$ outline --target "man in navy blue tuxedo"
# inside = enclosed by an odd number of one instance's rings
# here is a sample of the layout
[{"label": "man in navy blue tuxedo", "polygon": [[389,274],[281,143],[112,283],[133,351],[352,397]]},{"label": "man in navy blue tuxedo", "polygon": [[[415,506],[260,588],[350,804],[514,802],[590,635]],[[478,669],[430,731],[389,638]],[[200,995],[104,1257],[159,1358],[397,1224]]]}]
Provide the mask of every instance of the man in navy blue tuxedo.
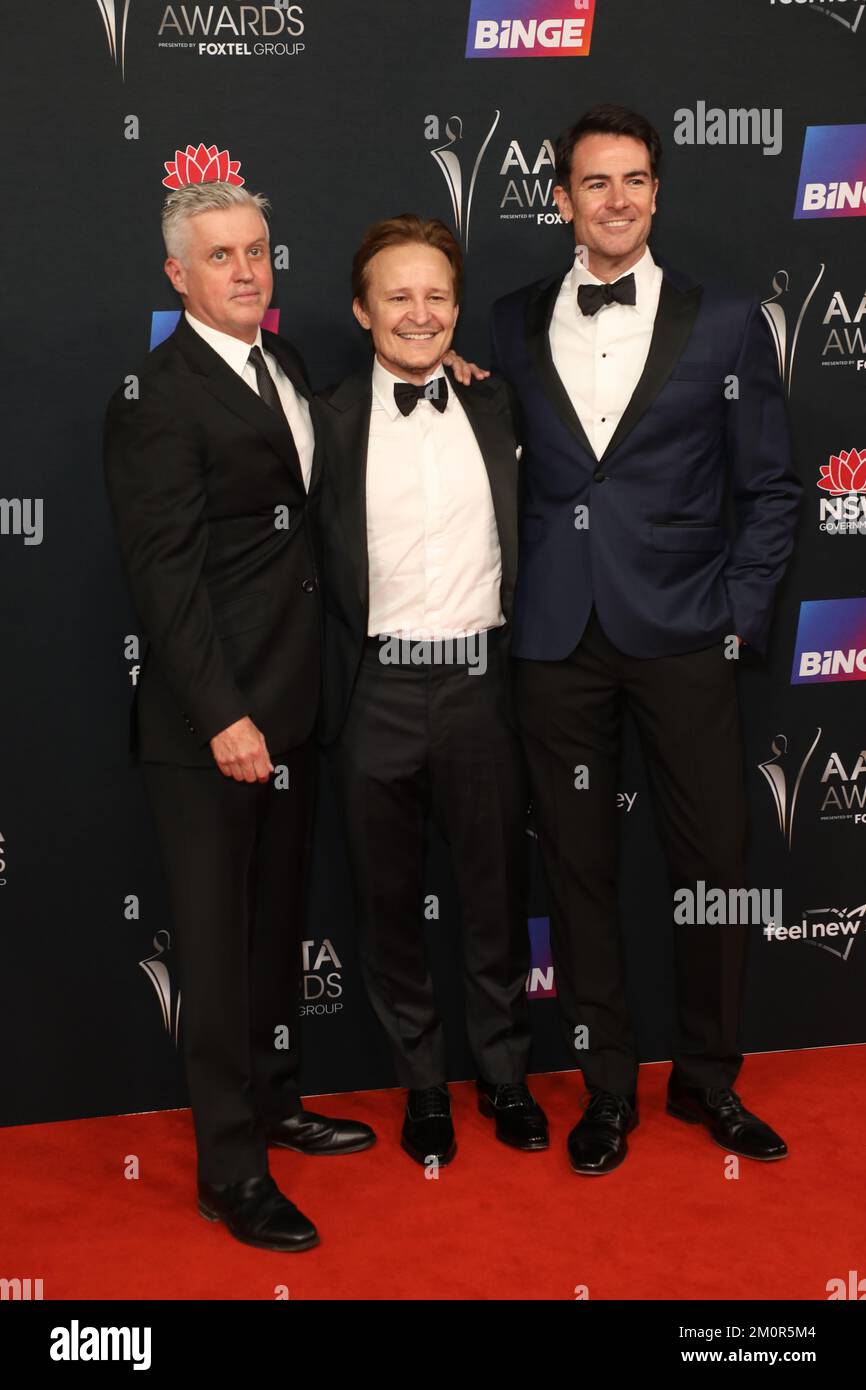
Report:
[{"label": "man in navy blue tuxedo", "polygon": [[[637,1053],[625,999],[616,907],[618,836],[616,804],[623,710],[631,709],[641,740],[673,889],[744,886],[745,798],[736,680],[740,644],[765,649],[774,593],[791,552],[801,487],[792,471],[786,407],[771,339],[758,299],[703,287],[655,261],[647,245],[655,209],[661,148],[658,134],[644,118],[615,105],[595,108],[558,138],[555,198],[563,221],[574,225],[575,259],[568,271],[505,296],[493,309],[493,344],[497,370],[512,384],[522,416],[523,503],[512,646],[516,695],[549,889],[553,954],[564,1021],[591,1098],[568,1142],[571,1165],[578,1173],[607,1173],[625,1158],[628,1132],[637,1125]],[[737,1043],[746,925],[678,925],[675,920],[677,1026],[667,1110],[682,1119],[702,1123],[727,1151],[765,1160],[786,1156],[783,1140],[748,1110],[732,1088],[742,1062]],[[737,521],[732,535],[725,523],[726,493]]]}]

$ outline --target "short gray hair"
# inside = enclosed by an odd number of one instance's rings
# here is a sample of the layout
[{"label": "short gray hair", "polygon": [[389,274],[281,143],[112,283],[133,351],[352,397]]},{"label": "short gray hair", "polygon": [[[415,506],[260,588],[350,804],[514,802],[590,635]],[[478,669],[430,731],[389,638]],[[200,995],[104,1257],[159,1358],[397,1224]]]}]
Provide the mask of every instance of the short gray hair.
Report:
[{"label": "short gray hair", "polygon": [[162,231],[167,255],[182,260],[186,242],[185,224],[192,218],[204,212],[236,206],[253,206],[261,213],[268,239],[269,235],[266,214],[270,207],[270,201],[263,194],[252,194],[244,188],[224,181],[210,181],[203,183],[188,184],[167,194],[162,211]]}]

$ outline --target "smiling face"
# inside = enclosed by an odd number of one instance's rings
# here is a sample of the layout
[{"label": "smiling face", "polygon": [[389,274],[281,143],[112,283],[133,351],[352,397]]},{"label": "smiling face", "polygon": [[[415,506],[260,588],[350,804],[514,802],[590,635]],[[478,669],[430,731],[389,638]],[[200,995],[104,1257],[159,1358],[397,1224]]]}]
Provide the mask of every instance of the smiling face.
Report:
[{"label": "smiling face", "polygon": [[421,384],[439,364],[451,345],[459,310],[455,300],[454,279],[450,262],[444,253],[431,246],[413,242],[387,247],[374,255],[366,267],[364,300],[353,300],[353,312],[363,327],[370,331],[378,360],[385,368],[403,379]]},{"label": "smiling face", "polygon": [[175,290],[183,297],[185,309],[201,323],[249,343],[255,342],[257,331],[271,298],[273,285],[267,230],[260,212],[255,207],[239,205],[226,209],[209,210],[189,218],[185,225],[185,243],[183,260],[170,256],[165,263],[165,270]]},{"label": "smiling face", "polygon": [[582,137],[573,148],[569,188],[557,186],[553,192],[563,221],[574,221],[575,245],[585,245],[588,250],[588,269],[601,280],[610,281],[625,273],[643,254],[656,208],[657,179],[652,178],[648,148],[644,142],[630,136],[593,133]]}]

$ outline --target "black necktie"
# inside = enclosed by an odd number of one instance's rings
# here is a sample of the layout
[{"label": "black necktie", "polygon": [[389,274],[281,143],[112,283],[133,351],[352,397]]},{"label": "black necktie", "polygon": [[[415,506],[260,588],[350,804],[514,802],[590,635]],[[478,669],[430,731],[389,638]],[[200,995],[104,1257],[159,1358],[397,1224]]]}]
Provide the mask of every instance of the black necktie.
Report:
[{"label": "black necktie", "polygon": [[445,376],[440,376],[421,386],[406,382],[397,382],[394,387],[394,397],[398,408],[403,416],[409,416],[421,398],[428,400],[438,412],[443,413],[447,405],[448,388]]},{"label": "black necktie", "polygon": [[635,277],[632,272],[610,284],[581,284],[578,288],[578,305],[584,315],[593,316],[604,306],[614,302],[630,305],[636,305],[636,292]]},{"label": "black necktie", "polygon": [[270,374],[261,349],[256,345],[251,350],[248,357],[248,362],[253,366],[256,376],[259,396],[284,422],[288,424],[276,386]]}]

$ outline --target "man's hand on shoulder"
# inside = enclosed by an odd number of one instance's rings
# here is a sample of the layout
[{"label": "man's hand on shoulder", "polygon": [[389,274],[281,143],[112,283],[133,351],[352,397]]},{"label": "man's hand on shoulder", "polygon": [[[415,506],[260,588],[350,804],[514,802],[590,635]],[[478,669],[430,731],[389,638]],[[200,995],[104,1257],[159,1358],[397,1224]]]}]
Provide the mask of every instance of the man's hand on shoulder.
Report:
[{"label": "man's hand on shoulder", "polygon": [[226,776],[238,781],[253,782],[267,782],[273,769],[264,736],[249,717],[245,716],[217,734],[209,742],[219,770]]},{"label": "man's hand on shoulder", "polygon": [[457,380],[463,385],[470,385],[473,379],[483,380],[490,376],[490,371],[480,368],[477,364],[468,362],[451,349],[443,358],[443,364],[452,370]]}]

